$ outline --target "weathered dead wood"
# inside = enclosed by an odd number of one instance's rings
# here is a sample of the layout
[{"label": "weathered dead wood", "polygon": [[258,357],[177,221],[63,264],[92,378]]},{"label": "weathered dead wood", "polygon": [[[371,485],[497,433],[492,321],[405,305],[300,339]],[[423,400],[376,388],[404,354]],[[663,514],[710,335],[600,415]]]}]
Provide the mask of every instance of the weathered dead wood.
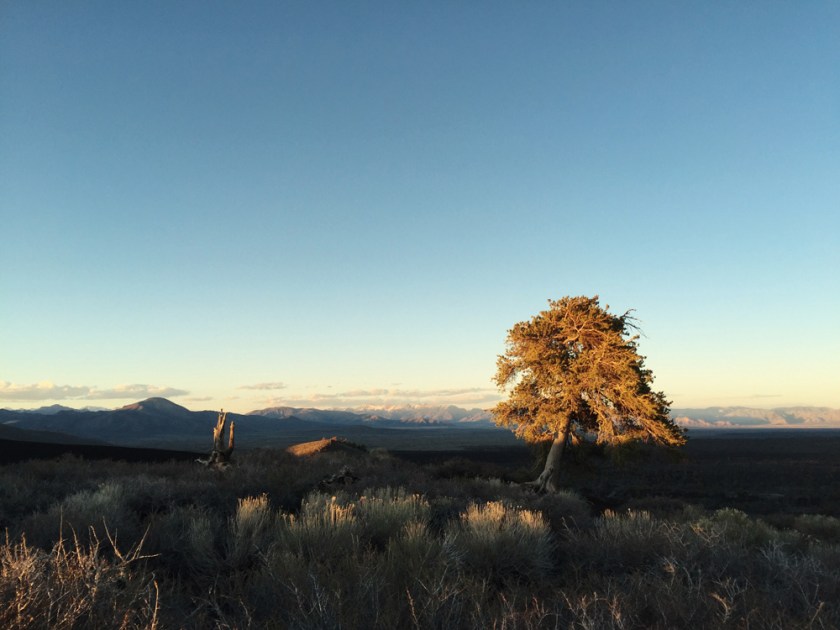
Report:
[{"label": "weathered dead wood", "polygon": [[329,476],[323,479],[318,485],[319,490],[324,491],[328,490],[338,485],[348,485],[358,480],[359,479],[348,466],[344,466],[338,473]]},{"label": "weathered dead wood", "polygon": [[209,467],[223,468],[229,465],[231,460],[231,455],[234,449],[234,432],[235,424],[232,419],[230,423],[228,445],[224,447],[224,432],[226,421],[226,413],[222,409],[218,416],[217,422],[213,431],[213,450],[208,459],[196,459],[197,462]]}]

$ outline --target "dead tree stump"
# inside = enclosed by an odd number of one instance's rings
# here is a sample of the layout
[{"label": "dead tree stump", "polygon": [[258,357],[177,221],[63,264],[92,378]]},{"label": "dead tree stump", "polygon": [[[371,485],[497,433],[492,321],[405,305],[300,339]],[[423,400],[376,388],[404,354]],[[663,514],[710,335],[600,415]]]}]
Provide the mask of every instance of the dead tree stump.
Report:
[{"label": "dead tree stump", "polygon": [[330,475],[317,484],[320,491],[325,491],[329,490],[338,485],[347,485],[351,484],[359,479],[351,470],[348,466],[344,466],[337,474]]},{"label": "dead tree stump", "polygon": [[196,461],[208,467],[221,468],[227,467],[231,461],[231,455],[234,448],[234,430],[235,424],[232,419],[230,423],[228,445],[224,447],[224,432],[226,421],[226,412],[221,410],[215,427],[213,431],[213,449],[208,459],[197,459]]}]

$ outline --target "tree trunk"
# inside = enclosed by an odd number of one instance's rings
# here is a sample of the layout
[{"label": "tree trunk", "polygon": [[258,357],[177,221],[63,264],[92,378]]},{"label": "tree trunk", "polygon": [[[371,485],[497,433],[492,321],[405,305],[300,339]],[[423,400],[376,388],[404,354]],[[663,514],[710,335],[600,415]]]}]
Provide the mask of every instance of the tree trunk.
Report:
[{"label": "tree trunk", "polygon": [[569,435],[569,422],[567,421],[561,428],[555,437],[550,448],[543,471],[538,478],[530,483],[538,493],[551,492],[557,492],[560,488],[560,463]]},{"label": "tree trunk", "polygon": [[224,446],[224,432],[226,421],[226,413],[222,410],[219,414],[217,422],[213,432],[213,439],[214,447],[209,459],[197,459],[196,461],[206,466],[222,468],[226,467],[230,462],[231,455],[234,448],[234,433],[235,423],[231,421],[229,429],[229,437],[227,449]]}]

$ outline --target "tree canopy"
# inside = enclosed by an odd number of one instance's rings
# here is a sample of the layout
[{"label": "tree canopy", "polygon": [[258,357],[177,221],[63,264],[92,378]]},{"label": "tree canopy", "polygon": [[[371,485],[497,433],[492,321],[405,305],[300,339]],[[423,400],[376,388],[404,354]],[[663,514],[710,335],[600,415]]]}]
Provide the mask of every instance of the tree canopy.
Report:
[{"label": "tree canopy", "polygon": [[[513,428],[518,436],[530,441],[553,440],[559,451],[545,466],[556,465],[565,443],[574,436],[610,444],[639,440],[670,446],[678,446],[685,442],[684,432],[669,417],[670,403],[663,392],[652,390],[653,376],[637,349],[638,330],[630,311],[620,315],[611,314],[599,304],[599,297],[569,297],[549,301],[549,308],[527,321],[517,323],[508,332],[506,353],[498,357],[495,381],[501,390],[508,392],[508,398],[491,409],[497,424]],[[550,477],[557,471],[543,472]]]}]

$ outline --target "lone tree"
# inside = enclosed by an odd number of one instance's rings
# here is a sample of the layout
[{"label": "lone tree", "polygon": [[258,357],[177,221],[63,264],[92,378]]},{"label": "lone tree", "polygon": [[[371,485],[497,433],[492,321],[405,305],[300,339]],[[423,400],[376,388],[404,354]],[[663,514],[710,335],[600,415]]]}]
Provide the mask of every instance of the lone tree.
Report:
[{"label": "lone tree", "polygon": [[543,472],[532,483],[538,491],[556,491],[559,486],[559,464],[566,444],[573,439],[594,439],[600,444],[616,444],[637,440],[668,446],[678,446],[685,443],[685,433],[669,417],[669,402],[663,393],[651,390],[652,373],[644,367],[644,358],[637,352],[637,329],[631,310],[617,317],[601,307],[596,297],[566,297],[549,303],[550,308],[524,322],[517,323],[508,332],[506,353],[498,357],[495,381],[502,391],[509,391],[508,399],[497,404],[492,410],[496,424],[514,428],[516,435],[531,442],[552,441]]}]

